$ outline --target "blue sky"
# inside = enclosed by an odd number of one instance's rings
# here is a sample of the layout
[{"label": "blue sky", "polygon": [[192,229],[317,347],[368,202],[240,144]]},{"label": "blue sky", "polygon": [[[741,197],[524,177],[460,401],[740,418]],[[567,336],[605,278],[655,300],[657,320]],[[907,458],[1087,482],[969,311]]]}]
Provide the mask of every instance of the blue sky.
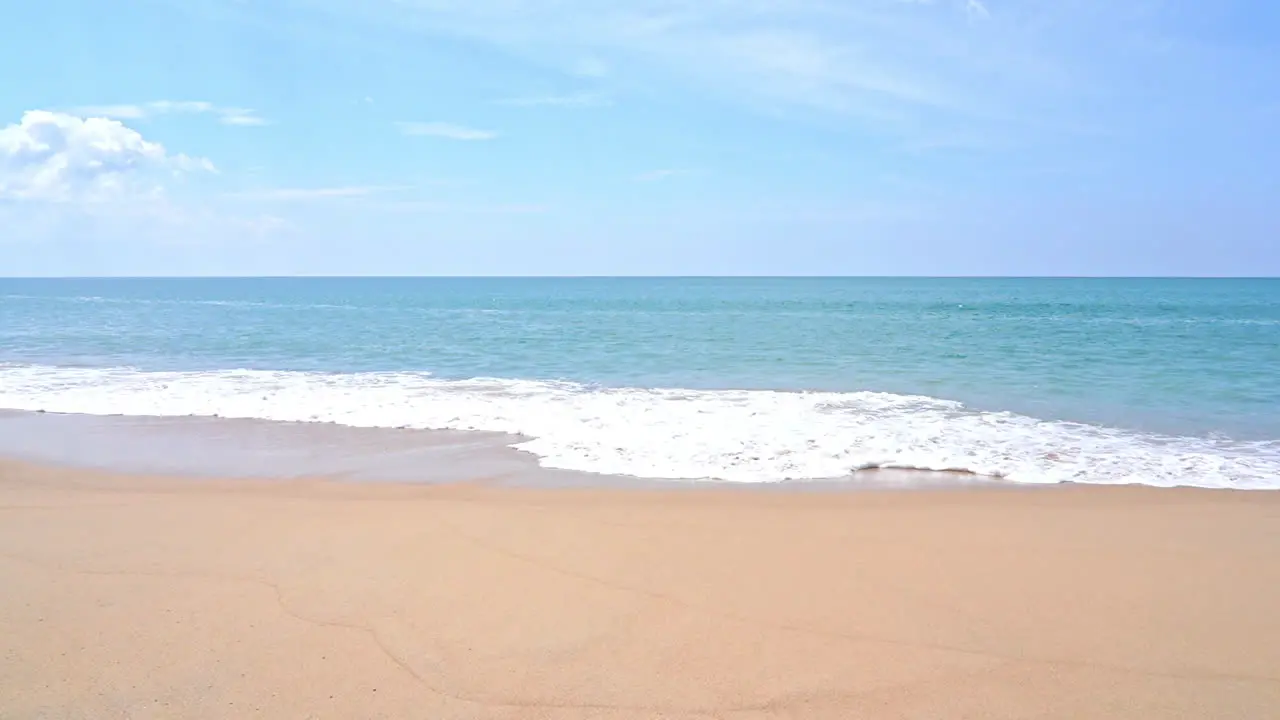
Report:
[{"label": "blue sky", "polygon": [[0,28],[0,61],[9,69],[0,88],[0,275],[175,274],[892,274],[1278,275],[1280,267],[1280,4],[1231,0],[611,0],[49,0],[6,8]]}]

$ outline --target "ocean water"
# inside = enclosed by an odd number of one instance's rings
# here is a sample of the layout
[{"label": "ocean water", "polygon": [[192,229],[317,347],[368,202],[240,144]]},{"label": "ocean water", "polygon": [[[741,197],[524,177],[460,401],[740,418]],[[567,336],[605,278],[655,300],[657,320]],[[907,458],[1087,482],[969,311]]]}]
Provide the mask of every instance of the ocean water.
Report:
[{"label": "ocean water", "polygon": [[874,467],[959,470],[1026,483],[1080,482],[1280,489],[1280,280],[1053,279],[378,279],[0,279],[0,408],[106,415],[205,416],[513,433],[513,442],[548,467],[655,478],[761,482],[831,478]]}]

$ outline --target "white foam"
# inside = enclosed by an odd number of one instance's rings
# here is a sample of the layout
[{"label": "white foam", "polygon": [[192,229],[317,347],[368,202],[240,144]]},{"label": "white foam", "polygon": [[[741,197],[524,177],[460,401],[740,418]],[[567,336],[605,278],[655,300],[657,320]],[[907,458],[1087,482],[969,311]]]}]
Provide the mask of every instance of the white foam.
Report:
[{"label": "white foam", "polygon": [[965,471],[1025,483],[1072,482],[1280,490],[1280,441],[1241,443],[1226,439],[1159,436],[1081,424],[1046,421],[1009,413],[980,412],[940,399],[870,392],[816,393],[619,388],[595,388],[569,383],[490,379],[448,381],[417,373],[334,374],[266,371],[145,372],[127,368],[95,369],[0,364],[0,408],[103,415],[204,416],[335,423],[353,426],[497,431],[525,436],[515,447],[534,454],[548,467],[655,478],[764,482],[841,477],[855,470],[875,467]]}]

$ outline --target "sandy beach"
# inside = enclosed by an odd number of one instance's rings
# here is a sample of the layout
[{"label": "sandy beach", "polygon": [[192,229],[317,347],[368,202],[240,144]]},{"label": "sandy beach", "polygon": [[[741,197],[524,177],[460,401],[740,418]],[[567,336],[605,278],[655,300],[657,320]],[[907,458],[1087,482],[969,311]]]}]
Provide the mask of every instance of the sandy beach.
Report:
[{"label": "sandy beach", "polygon": [[1094,487],[1000,490],[822,493],[510,488],[473,484],[425,486],[304,481],[218,481],[123,475],[6,462],[0,473],[0,718],[1268,718],[1280,712],[1280,494]]}]

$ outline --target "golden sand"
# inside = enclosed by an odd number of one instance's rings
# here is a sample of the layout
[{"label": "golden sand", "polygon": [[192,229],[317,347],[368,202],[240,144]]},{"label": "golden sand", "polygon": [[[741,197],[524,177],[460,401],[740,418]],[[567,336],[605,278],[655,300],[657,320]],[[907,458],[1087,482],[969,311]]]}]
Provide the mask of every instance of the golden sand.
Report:
[{"label": "golden sand", "polygon": [[1280,493],[1080,487],[1021,490],[819,493],[722,491],[564,490],[307,482],[219,482],[135,477],[0,463],[0,718],[916,718],[1280,718]]}]

